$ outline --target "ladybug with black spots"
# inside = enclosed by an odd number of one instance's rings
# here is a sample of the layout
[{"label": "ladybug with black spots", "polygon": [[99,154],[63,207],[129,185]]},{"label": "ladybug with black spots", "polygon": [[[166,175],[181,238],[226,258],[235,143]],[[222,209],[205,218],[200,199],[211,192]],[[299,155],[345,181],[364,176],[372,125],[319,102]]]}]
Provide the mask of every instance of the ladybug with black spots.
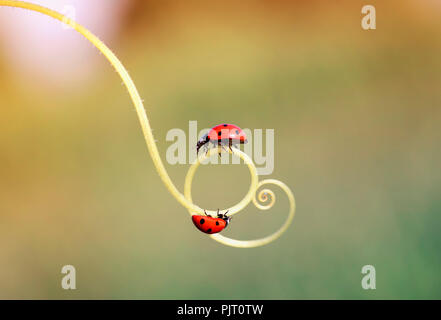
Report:
[{"label": "ladybug with black spots", "polygon": [[232,218],[227,216],[228,210],[223,214],[219,213],[219,208],[217,214],[217,219],[207,214],[204,209],[205,216],[201,215],[193,215],[192,220],[195,226],[201,231],[208,234],[212,234],[220,232],[226,228]]},{"label": "ladybug with black spots", "polygon": [[231,146],[234,146],[238,144],[244,144],[248,142],[245,134],[243,130],[239,127],[235,125],[224,123],[216,126],[210,129],[208,133],[203,136],[197,143],[196,147],[197,149],[197,153],[199,153],[200,148],[204,146],[206,147],[206,152],[208,152],[209,145],[211,144],[214,146],[222,146],[223,149],[227,145],[232,151]]}]

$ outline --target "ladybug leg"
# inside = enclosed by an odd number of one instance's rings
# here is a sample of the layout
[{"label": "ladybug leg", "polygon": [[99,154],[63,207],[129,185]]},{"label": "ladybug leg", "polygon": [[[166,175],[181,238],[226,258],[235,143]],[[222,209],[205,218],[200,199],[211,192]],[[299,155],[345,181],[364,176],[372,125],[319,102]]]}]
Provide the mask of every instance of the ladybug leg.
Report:
[{"label": "ladybug leg", "polygon": [[210,146],[212,143],[212,141],[210,140],[204,145],[205,151],[205,157],[208,153],[210,148]]},{"label": "ladybug leg", "polygon": [[[224,145],[221,146],[223,151],[227,152],[227,151]],[[219,152],[219,156],[221,157],[221,152]]]},{"label": "ladybug leg", "polygon": [[217,146],[218,146],[218,151],[219,149],[218,156],[221,157],[221,155],[222,157],[221,152],[219,148],[222,147],[223,149],[222,142],[221,140],[218,140]]},{"label": "ladybug leg", "polygon": [[205,215],[211,218],[211,215],[207,214],[205,208],[204,211]]},{"label": "ladybug leg", "polygon": [[[222,154],[220,149],[218,154],[220,158],[221,156],[222,158]],[[221,144],[218,145],[223,149],[221,150],[225,150],[223,145]]]}]

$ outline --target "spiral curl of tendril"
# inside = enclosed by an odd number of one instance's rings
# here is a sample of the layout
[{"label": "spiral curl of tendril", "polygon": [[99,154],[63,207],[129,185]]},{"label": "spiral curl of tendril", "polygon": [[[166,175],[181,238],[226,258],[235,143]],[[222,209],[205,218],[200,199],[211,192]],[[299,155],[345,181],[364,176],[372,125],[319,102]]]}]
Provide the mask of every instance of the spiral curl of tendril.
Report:
[{"label": "spiral curl of tendril", "polygon": [[[73,20],[57,12],[39,5],[21,1],[5,0],[0,0],[0,6],[22,8],[41,13],[56,19],[70,26],[82,35],[94,45],[108,60],[115,69],[121,78],[128,91],[137,113],[141,126],[148,150],[158,173],[165,186],[175,199],[189,211],[190,215],[197,214],[204,214],[204,210],[193,203],[191,195],[191,188],[193,177],[201,161],[219,152],[217,148],[210,149],[208,153],[198,156],[197,160],[190,168],[185,179],[184,194],[180,193],[169,176],[160,157],[153,135],[152,131],[142,100],[133,81],[120,61],[110,49],[97,37],[84,27]],[[251,184],[248,192],[242,200],[234,206],[224,210],[229,210],[228,216],[236,214],[243,209],[252,201],[257,208],[263,210],[269,210],[274,204],[276,199],[274,192],[268,189],[262,189],[256,197],[257,190],[263,185],[272,184],[281,188],[286,194],[290,203],[289,213],[283,225],[275,232],[263,238],[247,241],[230,239],[219,234],[212,234],[211,238],[225,245],[242,248],[248,248],[261,246],[270,243],[279,237],[286,231],[293,219],[295,212],[295,199],[293,194],[287,185],[275,179],[267,179],[259,182],[256,168],[250,157],[243,152],[236,148],[232,148],[229,152],[239,156],[245,163],[248,167],[251,175]],[[207,210],[208,214],[215,215],[217,211],[212,211]],[[269,204],[261,204],[259,201],[263,203],[270,200]]]}]

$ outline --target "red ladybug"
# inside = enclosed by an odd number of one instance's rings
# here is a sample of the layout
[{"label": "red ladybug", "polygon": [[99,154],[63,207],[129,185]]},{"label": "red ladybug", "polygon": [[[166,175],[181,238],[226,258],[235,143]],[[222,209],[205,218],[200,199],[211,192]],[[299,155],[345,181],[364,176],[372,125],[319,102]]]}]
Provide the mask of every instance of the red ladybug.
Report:
[{"label": "red ladybug", "polygon": [[216,219],[212,217],[205,212],[205,216],[201,215],[193,215],[192,220],[195,226],[201,231],[208,234],[212,234],[217,233],[225,229],[228,225],[231,219],[231,218],[226,215],[228,211],[223,214],[219,213],[219,208],[218,210]]},{"label": "red ladybug", "polygon": [[[242,144],[247,143],[247,139],[245,134],[242,129],[235,125],[231,124],[221,124],[214,127],[197,142],[197,154],[201,147],[209,143],[215,146],[227,146],[231,149],[231,145]],[[208,146],[205,147],[208,153]]]}]

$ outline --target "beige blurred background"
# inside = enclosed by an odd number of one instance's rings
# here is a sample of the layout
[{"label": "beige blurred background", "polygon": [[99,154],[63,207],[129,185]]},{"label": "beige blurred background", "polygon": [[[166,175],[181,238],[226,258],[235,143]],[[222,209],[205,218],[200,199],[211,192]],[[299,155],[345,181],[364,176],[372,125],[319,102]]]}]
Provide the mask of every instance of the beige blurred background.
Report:
[{"label": "beige blurred background", "polygon": [[[99,299],[368,299],[441,298],[441,197],[441,128],[441,6],[438,1],[134,1],[41,1],[36,2],[61,11],[75,8],[75,19],[89,28],[108,44],[129,70],[144,100],[163,160],[169,143],[164,138],[171,128],[188,129],[188,120],[197,120],[200,129],[228,121],[247,128],[275,129],[275,171],[270,177],[282,180],[294,190],[298,207],[293,225],[280,239],[264,247],[244,250],[222,246],[195,229],[186,210],[173,199],[158,177],[148,153],[133,106],[117,74],[89,42],[51,18],[24,10],[0,7],[0,298]],[[197,174],[193,192],[195,203],[210,209],[225,208],[237,203],[247,191],[250,176],[244,166],[203,166]],[[258,211],[252,204],[236,217],[224,234],[239,239],[251,239],[269,234],[281,224],[287,214],[288,200],[275,188],[279,200],[271,211]],[[373,4],[377,11],[377,30],[365,31],[360,27],[362,5]],[[377,290],[367,291],[361,289],[361,266],[373,264],[377,271]],[[61,290],[62,265],[73,264],[77,270],[77,291]],[[167,165],[170,175],[181,191],[188,165]]]}]

